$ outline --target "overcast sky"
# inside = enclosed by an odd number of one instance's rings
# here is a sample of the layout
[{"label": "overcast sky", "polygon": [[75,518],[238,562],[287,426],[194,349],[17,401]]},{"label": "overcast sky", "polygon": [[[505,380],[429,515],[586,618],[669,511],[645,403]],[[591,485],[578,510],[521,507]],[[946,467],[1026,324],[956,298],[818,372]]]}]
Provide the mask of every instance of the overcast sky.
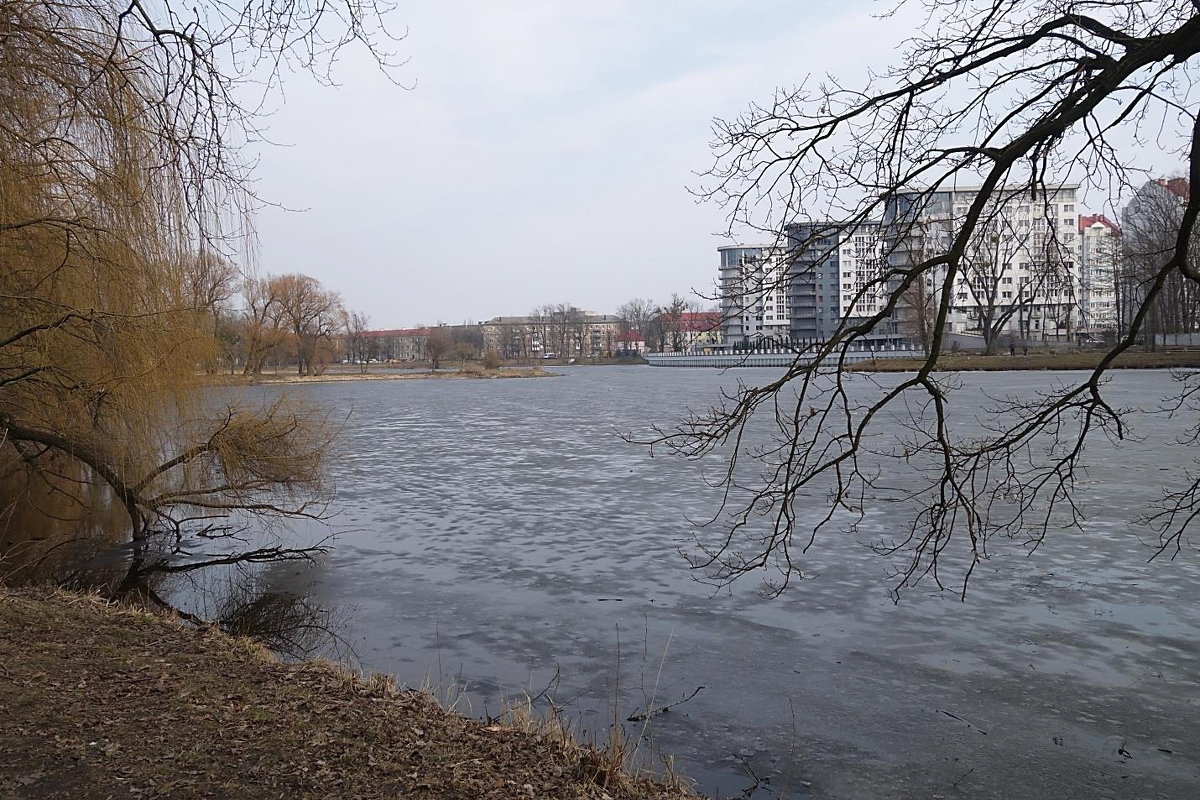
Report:
[{"label": "overcast sky", "polygon": [[342,294],[349,307],[369,313],[374,328],[468,321],[526,313],[539,304],[565,302],[606,314],[634,295],[664,302],[672,293],[712,287],[723,219],[720,209],[696,203],[687,189],[711,162],[708,145],[712,117],[734,115],[753,100],[768,100],[776,86],[796,84],[810,73],[861,73],[864,62],[885,60],[903,33],[896,24],[874,21],[871,0],[808,1],[774,0],[591,0],[585,3],[556,0],[405,0],[390,23],[408,35],[394,47],[408,62],[393,73],[408,89],[391,85],[368,60],[356,54],[337,65],[338,88],[325,88],[306,78],[289,78],[283,104],[268,121],[270,138],[285,145],[267,149],[259,166],[257,192],[298,212],[269,208],[258,211],[259,269],[265,273],[306,272]]},{"label": "overcast sky", "polygon": [[265,208],[256,215],[261,273],[306,272],[342,294],[349,308],[365,312],[376,329],[483,320],[494,316],[524,314],[543,304],[565,302],[605,314],[635,295],[664,303],[673,292],[712,291],[724,219],[719,207],[697,203],[688,190],[712,161],[708,146],[712,118],[734,116],[753,101],[768,102],[775,88],[830,73],[854,85],[871,65],[887,65],[921,11],[914,3],[887,20],[872,17],[893,4],[861,0],[474,0],[404,0],[388,22],[406,37],[394,47],[407,62],[392,73],[407,89],[391,84],[363,54],[348,54],[333,72],[341,87],[323,87],[307,76],[289,77],[281,105],[268,121],[268,136],[282,145],[264,150],[256,188],[261,197],[300,211]]}]

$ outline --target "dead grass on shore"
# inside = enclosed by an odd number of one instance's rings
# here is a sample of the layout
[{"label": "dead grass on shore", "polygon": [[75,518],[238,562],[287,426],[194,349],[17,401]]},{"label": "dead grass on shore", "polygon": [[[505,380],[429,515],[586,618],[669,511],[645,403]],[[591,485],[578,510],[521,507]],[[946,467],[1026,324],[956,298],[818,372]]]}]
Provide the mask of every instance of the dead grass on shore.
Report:
[{"label": "dead grass on shore", "polygon": [[419,380],[480,380],[556,377],[557,374],[538,367],[526,368],[504,368],[491,370],[469,366],[465,369],[445,369],[436,371],[404,372],[388,371],[368,372],[348,371],[328,372],[313,376],[301,376],[289,373],[267,373],[249,376],[221,374],[206,376],[209,382],[216,385],[303,384],[341,382]]},{"label": "dead grass on shore", "polygon": [[680,785],[631,776],[617,769],[610,753],[580,747],[562,728],[530,715],[508,714],[501,724],[484,724],[444,710],[427,694],[397,688],[388,677],[361,679],[328,662],[282,664],[257,644],[213,631],[200,631],[156,615],[64,591],[0,590],[0,798],[259,798],[578,798],[624,800],[681,800],[695,796]]}]

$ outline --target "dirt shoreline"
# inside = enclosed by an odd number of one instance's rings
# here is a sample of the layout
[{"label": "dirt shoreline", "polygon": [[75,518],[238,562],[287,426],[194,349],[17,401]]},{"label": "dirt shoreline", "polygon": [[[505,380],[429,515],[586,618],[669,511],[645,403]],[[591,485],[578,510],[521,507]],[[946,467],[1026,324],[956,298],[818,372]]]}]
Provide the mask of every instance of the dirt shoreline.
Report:
[{"label": "dirt shoreline", "polygon": [[696,797],[677,781],[662,783],[615,770],[611,755],[579,746],[556,727],[516,717],[486,724],[442,709],[428,694],[398,688],[380,675],[364,680],[329,662],[280,663],[257,643],[187,626],[176,620],[84,595],[52,590],[0,590],[0,798],[7,800],[148,797],[197,798],[413,798],[435,800],[490,798],[583,798],[589,800],[681,800]]},{"label": "dirt shoreline", "polygon": [[448,370],[412,372],[343,372],[325,373],[313,376],[301,376],[293,374],[225,375],[208,376],[212,383],[223,385],[246,385],[279,384],[300,385],[314,383],[411,380],[486,380],[557,377],[557,374],[538,367],[489,370]]}]

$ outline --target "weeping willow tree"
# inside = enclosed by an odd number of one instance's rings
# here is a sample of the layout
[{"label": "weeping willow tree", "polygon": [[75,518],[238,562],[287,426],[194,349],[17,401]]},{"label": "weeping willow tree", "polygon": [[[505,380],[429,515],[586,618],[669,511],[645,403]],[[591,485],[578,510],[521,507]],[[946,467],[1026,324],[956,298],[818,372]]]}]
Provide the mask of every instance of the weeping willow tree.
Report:
[{"label": "weeping willow tree", "polygon": [[319,515],[325,453],[333,430],[325,419],[287,399],[271,404],[216,403],[196,386],[216,347],[211,315],[194,289],[196,264],[212,263],[211,254],[238,247],[238,218],[250,201],[237,148],[255,140],[254,114],[240,101],[248,84],[273,86],[283,62],[314,69],[356,41],[387,63],[373,41],[387,32],[369,25],[386,9],[358,0],[334,4],[251,0],[245,6],[175,9],[163,3],[0,0],[0,566],[17,541],[74,535],[142,538],[196,523],[214,531],[229,515]]}]

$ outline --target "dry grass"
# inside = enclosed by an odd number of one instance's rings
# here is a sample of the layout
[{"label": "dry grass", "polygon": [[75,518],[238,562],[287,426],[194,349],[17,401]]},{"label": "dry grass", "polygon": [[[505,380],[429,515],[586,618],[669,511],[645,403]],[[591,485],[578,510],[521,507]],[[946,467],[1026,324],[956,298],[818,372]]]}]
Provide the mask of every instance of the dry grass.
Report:
[{"label": "dry grass", "polygon": [[254,798],[596,798],[662,800],[694,797],[676,781],[670,785],[621,772],[619,750],[602,752],[580,746],[558,720],[514,710],[497,724],[485,724],[442,709],[428,694],[400,689],[384,675],[361,679],[330,663],[281,664],[260,646],[211,631],[198,631],[137,609],[112,606],[96,598],[62,592],[0,590],[0,741],[0,798],[225,797]]},{"label": "dry grass", "polygon": [[611,725],[606,742],[581,744],[580,734],[563,714],[561,709],[552,702],[545,711],[537,709],[529,695],[505,703],[499,719],[502,723],[570,753],[570,759],[579,764],[581,776],[587,783],[598,785],[614,796],[639,796],[640,788],[648,782],[659,787],[667,797],[694,797],[690,783],[675,771],[673,759],[665,755],[662,770],[653,770],[637,745],[630,746],[622,727],[617,724]]},{"label": "dry grass", "polygon": [[252,376],[240,376],[221,375],[207,376],[210,382],[222,385],[283,384],[297,384],[364,381],[426,380],[501,379],[555,377],[555,373],[536,367],[487,370],[474,365],[468,365],[465,369],[413,372],[330,372],[312,376],[301,376],[289,373],[272,374],[268,373]]}]

